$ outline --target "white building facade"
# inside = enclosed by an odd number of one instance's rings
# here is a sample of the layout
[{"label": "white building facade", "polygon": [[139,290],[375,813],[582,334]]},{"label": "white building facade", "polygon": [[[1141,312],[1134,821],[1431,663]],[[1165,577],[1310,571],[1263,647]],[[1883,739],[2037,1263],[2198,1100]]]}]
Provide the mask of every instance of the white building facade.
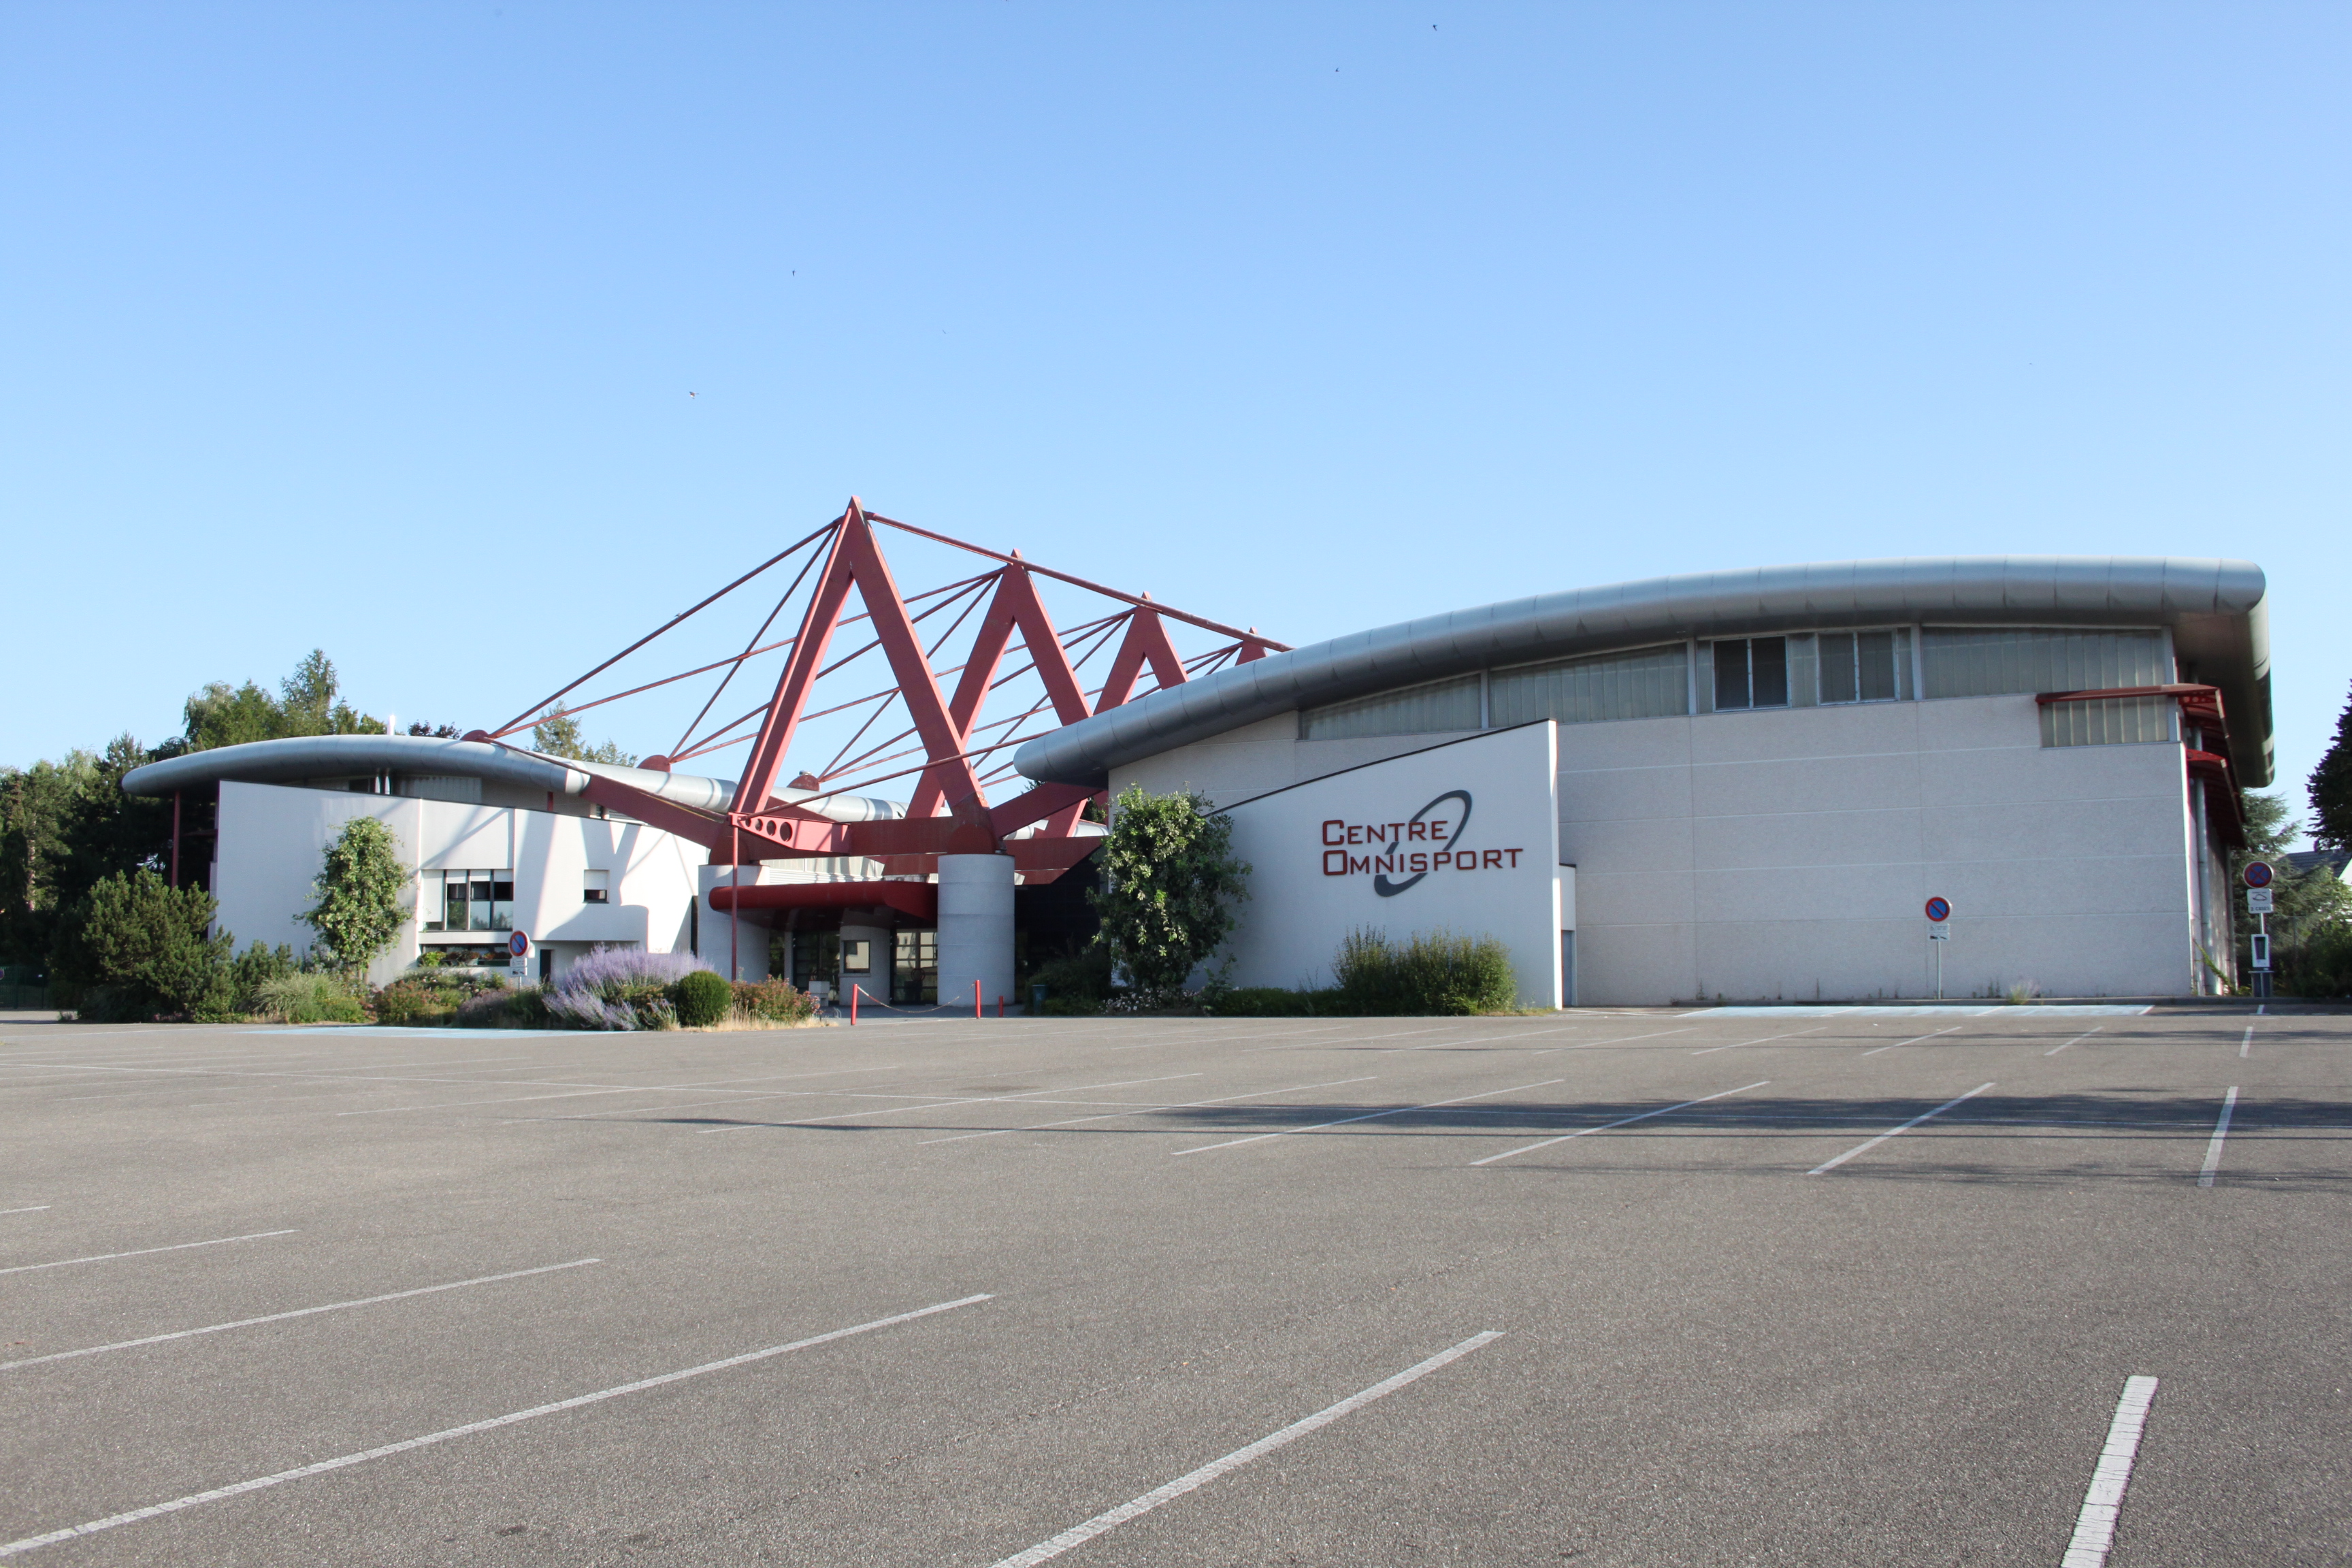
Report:
[{"label": "white building facade", "polygon": [[[1560,1000],[1588,1006],[1717,1000],[1918,1000],[1943,994],[2185,995],[2221,990],[2231,980],[2226,857],[2238,827],[2238,787],[2269,783],[2268,655],[2262,574],[2248,563],[2003,558],[1863,563],[1664,580],[1493,605],[1299,649],[1164,692],[1031,743],[1015,759],[1032,778],[1199,791],[1245,823],[1256,803],[1422,763],[1449,743],[1541,725],[1557,734],[1545,780],[1481,766],[1490,790],[1549,788],[1561,866]],[[1302,946],[1330,953],[1351,923],[1404,936],[1435,922],[1464,930],[1460,910],[1420,911],[1352,877],[1355,895],[1311,931],[1243,930],[1238,940],[1283,953],[1276,965],[1237,950],[1240,972],[1296,985]],[[1289,862],[1258,869],[1260,900],[1292,901],[1290,881],[1321,874]],[[1545,933],[1498,913],[1486,926],[1519,950]],[[1931,898],[1948,903],[1948,921],[1927,918]]]}]

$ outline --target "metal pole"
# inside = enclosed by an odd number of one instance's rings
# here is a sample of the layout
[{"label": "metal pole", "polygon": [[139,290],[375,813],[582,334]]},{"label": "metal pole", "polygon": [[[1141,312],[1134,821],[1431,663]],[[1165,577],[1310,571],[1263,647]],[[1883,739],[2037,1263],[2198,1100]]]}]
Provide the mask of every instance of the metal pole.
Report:
[{"label": "metal pole", "polygon": [[1941,941],[1935,941],[1937,958],[1937,996],[1938,1001],[1945,1000],[1943,961],[1945,942]]},{"label": "metal pole", "polygon": [[740,981],[740,945],[739,935],[740,913],[740,826],[730,825],[731,884],[733,891],[733,900],[730,912],[730,982]]},{"label": "metal pole", "polygon": [[172,886],[176,889],[180,882],[180,863],[182,835],[182,792],[175,790],[173,795],[173,827],[170,878]]}]

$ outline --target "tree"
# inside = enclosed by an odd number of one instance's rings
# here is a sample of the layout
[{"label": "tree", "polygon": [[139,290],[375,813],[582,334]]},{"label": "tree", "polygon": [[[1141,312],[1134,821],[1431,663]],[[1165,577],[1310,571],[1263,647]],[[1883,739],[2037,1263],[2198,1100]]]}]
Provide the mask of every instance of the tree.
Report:
[{"label": "tree", "polygon": [[543,754],[560,758],[623,766],[634,766],[637,759],[609,740],[593,749],[585,747],[579,722],[559,703],[541,717],[532,728],[533,749]]},{"label": "tree", "polygon": [[1132,784],[1117,800],[1102,852],[1102,887],[1087,894],[1103,921],[1100,938],[1134,983],[1148,991],[1172,992],[1229,936],[1236,922],[1229,905],[1247,897],[1246,880],[1253,868],[1231,857],[1232,818],[1211,811],[1208,800],[1191,791],[1155,796]]},{"label": "tree", "polygon": [[185,749],[199,750],[292,736],[386,732],[383,721],[356,712],[341,697],[338,673],[321,649],[313,649],[281,684],[276,698],[250,680],[235,689],[224,681],[213,681],[188,699],[184,708]]},{"label": "tree", "polygon": [[30,966],[44,965],[55,942],[60,911],[88,889],[66,885],[62,879],[68,831],[80,796],[96,779],[96,757],[77,749],[59,763],[42,761],[26,769],[0,768],[0,962]]},{"label": "tree", "polygon": [[2315,842],[2342,851],[2352,851],[2352,698],[2348,700],[2338,720],[2335,738],[2308,781],[2309,798],[2315,818],[2311,830]]},{"label": "tree", "polygon": [[2231,857],[2231,888],[2241,974],[2251,973],[2251,936],[2259,923],[2246,908],[2243,869],[2251,861],[2264,860],[2273,868],[2273,909],[2266,923],[2273,940],[2273,963],[2284,981],[2302,966],[2304,952],[2315,939],[2352,917],[2352,893],[2324,863],[2296,873],[2287,849],[2306,826],[2278,795],[2248,793],[2242,795],[2246,847]]},{"label": "tree", "polygon": [[52,971],[84,1019],[138,1019],[170,1014],[204,1021],[224,1016],[232,1005],[229,966],[233,938],[227,933],[207,935],[216,907],[211,896],[196,887],[172,889],[151,868],[101,878],[79,902],[68,921],[51,960]]},{"label": "tree", "polygon": [[406,915],[402,897],[412,877],[401,860],[396,838],[379,819],[362,816],[348,822],[324,853],[322,871],[312,886],[318,902],[299,918],[311,927],[334,966],[354,980],[391,944]]}]

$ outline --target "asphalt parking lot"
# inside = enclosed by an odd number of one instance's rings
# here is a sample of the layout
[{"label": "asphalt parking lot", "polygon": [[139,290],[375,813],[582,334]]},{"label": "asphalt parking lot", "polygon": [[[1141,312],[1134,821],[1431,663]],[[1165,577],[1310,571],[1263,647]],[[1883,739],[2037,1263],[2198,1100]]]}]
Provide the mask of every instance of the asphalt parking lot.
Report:
[{"label": "asphalt parking lot", "polygon": [[893,1022],[767,1034],[587,1035],[0,1025],[1,1555],[67,1564],[549,1563],[1165,1564],[2336,1563],[2352,1560],[2346,1200],[2352,1017],[2295,1013],[2002,1008],[1955,1013],[1652,1012],[1486,1020]]}]

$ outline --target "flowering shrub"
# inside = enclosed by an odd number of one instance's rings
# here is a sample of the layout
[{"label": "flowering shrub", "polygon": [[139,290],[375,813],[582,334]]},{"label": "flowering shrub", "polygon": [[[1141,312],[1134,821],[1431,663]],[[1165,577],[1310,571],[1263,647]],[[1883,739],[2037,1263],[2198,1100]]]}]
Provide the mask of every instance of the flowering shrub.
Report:
[{"label": "flowering shrub", "polygon": [[813,1020],[820,1009],[815,998],[780,978],[756,982],[738,982],[733,985],[734,1010],[751,1019],[794,1026]]},{"label": "flowering shrub", "polygon": [[709,968],[690,953],[658,953],[637,949],[598,948],[562,973],[544,995],[543,1004],[550,1022],[559,1027],[623,1031],[674,1028],[677,1017],[671,990],[686,974]]}]

